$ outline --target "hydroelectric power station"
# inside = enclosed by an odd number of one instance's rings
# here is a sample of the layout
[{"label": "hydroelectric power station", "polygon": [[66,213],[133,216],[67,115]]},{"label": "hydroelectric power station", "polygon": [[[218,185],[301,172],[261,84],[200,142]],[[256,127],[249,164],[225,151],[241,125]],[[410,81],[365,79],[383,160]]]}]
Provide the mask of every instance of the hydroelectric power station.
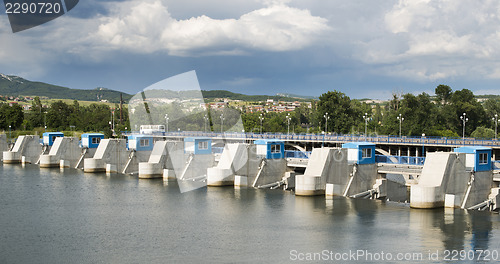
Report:
[{"label": "hydroelectric power station", "polygon": [[42,168],[68,168],[81,169],[89,173],[119,173],[136,175],[141,179],[162,178],[166,181],[196,182],[212,187],[234,186],[234,188],[268,188],[292,191],[299,196],[341,196],[355,198],[386,199],[408,203],[411,208],[427,208],[450,207],[474,210],[497,210],[500,200],[499,176],[500,164],[496,159],[500,153],[500,143],[495,141],[455,140],[424,138],[403,138],[324,135],[292,135],[272,134],[180,132],[155,134],[132,133],[118,139],[105,139],[103,134],[95,133],[82,134],[81,138],[67,137],[58,132],[45,132],[41,141],[38,135],[19,136],[10,147],[5,134],[0,136],[0,147],[4,164],[27,163],[39,164]]}]

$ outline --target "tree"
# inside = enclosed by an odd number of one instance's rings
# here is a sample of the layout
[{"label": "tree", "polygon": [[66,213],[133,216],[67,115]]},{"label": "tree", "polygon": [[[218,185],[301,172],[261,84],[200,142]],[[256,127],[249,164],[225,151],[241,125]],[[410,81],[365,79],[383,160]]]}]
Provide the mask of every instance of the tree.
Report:
[{"label": "tree", "polygon": [[499,117],[500,115],[500,100],[498,99],[494,99],[490,98],[484,102],[484,108],[487,115],[490,119],[494,117],[496,113]]},{"label": "tree", "polygon": [[32,106],[29,112],[29,116],[28,118],[31,126],[34,127],[42,127],[46,124],[44,124],[45,118],[45,113],[46,109],[43,106],[39,97],[37,97],[39,96],[35,97],[32,103]]},{"label": "tree", "polygon": [[350,98],[343,93],[338,91],[330,91],[321,95],[319,98],[317,109],[317,119],[321,128],[324,128],[326,120],[324,116],[327,112],[329,117],[328,124],[328,131],[331,131],[339,133],[348,133],[352,127],[356,124],[356,119],[359,120],[363,115],[360,111],[353,108],[351,102]]},{"label": "tree", "polygon": [[460,119],[464,112],[469,121],[466,124],[466,129],[465,134],[469,135],[479,126],[483,126],[489,123],[484,109],[480,103],[476,100],[474,95],[471,90],[465,89],[461,89],[463,90],[458,90],[453,93],[450,100],[450,104],[445,106],[444,112],[446,123],[447,128],[455,131],[459,134],[462,134],[463,123]]},{"label": "tree", "polygon": [[437,97],[436,100],[439,104],[443,104],[443,105],[447,104],[452,94],[452,89],[447,85],[439,84],[435,89],[435,93]]},{"label": "tree", "polygon": [[69,127],[69,118],[71,114],[71,110],[69,106],[65,103],[63,101],[59,100],[60,101],[53,102],[47,112],[47,123],[48,127],[58,130],[67,130]]},{"label": "tree", "polygon": [[472,137],[477,138],[485,138],[490,139],[495,137],[494,130],[490,128],[485,128],[487,127],[479,126],[481,127],[477,127],[471,134]]}]

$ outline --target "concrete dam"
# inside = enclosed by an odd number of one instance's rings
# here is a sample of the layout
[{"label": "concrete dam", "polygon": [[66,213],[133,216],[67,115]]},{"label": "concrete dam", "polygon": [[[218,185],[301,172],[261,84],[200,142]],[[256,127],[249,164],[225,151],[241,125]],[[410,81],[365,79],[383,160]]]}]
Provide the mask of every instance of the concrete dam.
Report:
[{"label": "concrete dam", "polygon": [[171,137],[164,135],[131,134],[119,139],[105,139],[103,134],[95,133],[83,134],[81,138],[65,137],[61,132],[45,132],[41,141],[38,135],[19,136],[13,145],[9,146],[5,135],[0,135],[0,146],[3,164],[29,163],[38,164],[43,168],[67,168],[82,169],[87,173],[112,173],[133,174],[143,179],[162,178],[166,181],[192,182],[212,187],[232,186],[236,188],[265,188],[289,190],[300,196],[341,196],[353,198],[386,199],[408,203],[411,208],[428,208],[451,207],[473,210],[497,210],[500,202],[499,173],[499,164],[495,159],[494,148],[481,146],[458,146],[448,151],[428,151],[416,157],[409,156],[410,151],[406,152],[407,156],[377,155],[376,152],[392,154],[379,148],[376,143],[364,141],[338,143],[334,146],[294,145],[286,140],[271,138],[259,138],[234,141],[229,137],[224,141],[217,134],[213,137],[185,134],[183,138],[176,134]]}]

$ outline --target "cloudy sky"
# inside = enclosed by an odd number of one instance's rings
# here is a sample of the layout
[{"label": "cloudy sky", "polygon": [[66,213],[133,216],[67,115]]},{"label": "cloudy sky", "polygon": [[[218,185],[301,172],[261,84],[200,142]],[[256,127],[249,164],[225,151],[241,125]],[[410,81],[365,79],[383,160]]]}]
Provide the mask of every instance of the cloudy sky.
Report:
[{"label": "cloudy sky", "polygon": [[433,0],[369,0],[363,1],[327,0],[131,0],[121,1],[83,0],[66,15],[41,26],[13,34],[4,7],[0,7],[0,73],[18,75],[27,79],[41,81],[74,88],[87,89],[103,87],[134,93],[158,81],[187,71],[196,70],[202,90],[222,89],[249,94],[266,94],[287,93],[318,96],[329,90],[339,90],[354,98],[389,98],[392,92],[432,93],[438,84],[448,84],[454,89],[468,88],[479,94],[500,94],[500,1]]}]

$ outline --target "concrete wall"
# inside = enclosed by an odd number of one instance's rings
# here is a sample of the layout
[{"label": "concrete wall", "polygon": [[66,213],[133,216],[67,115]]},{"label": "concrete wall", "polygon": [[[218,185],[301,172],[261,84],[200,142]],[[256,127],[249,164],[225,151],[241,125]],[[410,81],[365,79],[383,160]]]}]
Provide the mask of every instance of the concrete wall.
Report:
[{"label": "concrete wall", "polygon": [[331,174],[333,177],[335,159],[345,160],[345,166],[347,164],[346,154],[347,156],[347,150],[338,148],[317,148],[313,149],[306,168],[304,175],[300,175],[296,176],[295,190],[295,194],[304,196],[315,195],[320,195],[324,194],[326,184]]},{"label": "concrete wall", "polygon": [[139,164],[148,161],[149,158],[151,154],[151,150],[131,150],[128,152],[128,156],[124,169],[117,172],[124,173],[128,173],[132,174],[140,172],[139,171]]},{"label": "concrete wall", "polygon": [[[257,187],[268,184],[276,182],[282,180],[285,175],[286,171],[286,159],[273,159],[269,160],[266,160],[264,167],[260,175],[255,182],[257,175],[249,175],[248,179],[251,184],[255,183],[255,187]],[[254,170],[255,168],[247,168]],[[258,169],[258,164],[257,167]]]},{"label": "concrete wall", "polygon": [[6,136],[5,134],[0,134],[0,160],[3,160],[3,153],[4,151],[8,151],[8,146]]},{"label": "concrete wall", "polygon": [[91,158],[94,156],[97,149],[98,148],[83,148],[79,158],[74,168],[80,169],[84,169],[84,163],[86,158]]},{"label": "concrete wall", "polygon": [[[222,186],[227,185],[248,186],[257,187],[277,182],[282,180],[285,174],[287,168],[285,159],[266,159],[267,154],[261,155],[256,154],[258,145],[238,143],[226,145],[222,154],[218,166],[207,169],[207,184],[210,186]],[[239,178],[236,184],[235,177]]]},{"label": "concrete wall", "polygon": [[[170,153],[180,152],[183,151],[184,142],[172,141],[156,141],[155,144],[147,162],[140,162],[138,166],[139,172],[139,178],[160,178],[164,176],[168,179],[175,179],[175,172],[172,160]],[[164,170],[168,170],[165,176],[164,174]]]},{"label": "concrete wall", "polygon": [[21,163],[22,159],[27,163],[35,163],[39,158],[42,152],[42,147],[39,143],[39,139],[40,139],[38,135],[28,135],[24,136],[19,136],[16,141],[11,151],[4,151],[3,154],[4,163],[10,164],[17,163]]},{"label": "concrete wall", "polygon": [[126,139],[102,139],[95,153],[93,158],[86,158],[84,161],[84,172],[117,172],[121,172],[125,166],[129,156],[129,152],[126,148]]},{"label": "concrete wall", "polygon": [[63,161],[63,167],[75,167],[82,153],[82,150],[79,146],[79,142],[78,138],[74,137],[57,137],[54,142],[48,154],[40,155],[40,167],[61,167],[61,161]]}]

